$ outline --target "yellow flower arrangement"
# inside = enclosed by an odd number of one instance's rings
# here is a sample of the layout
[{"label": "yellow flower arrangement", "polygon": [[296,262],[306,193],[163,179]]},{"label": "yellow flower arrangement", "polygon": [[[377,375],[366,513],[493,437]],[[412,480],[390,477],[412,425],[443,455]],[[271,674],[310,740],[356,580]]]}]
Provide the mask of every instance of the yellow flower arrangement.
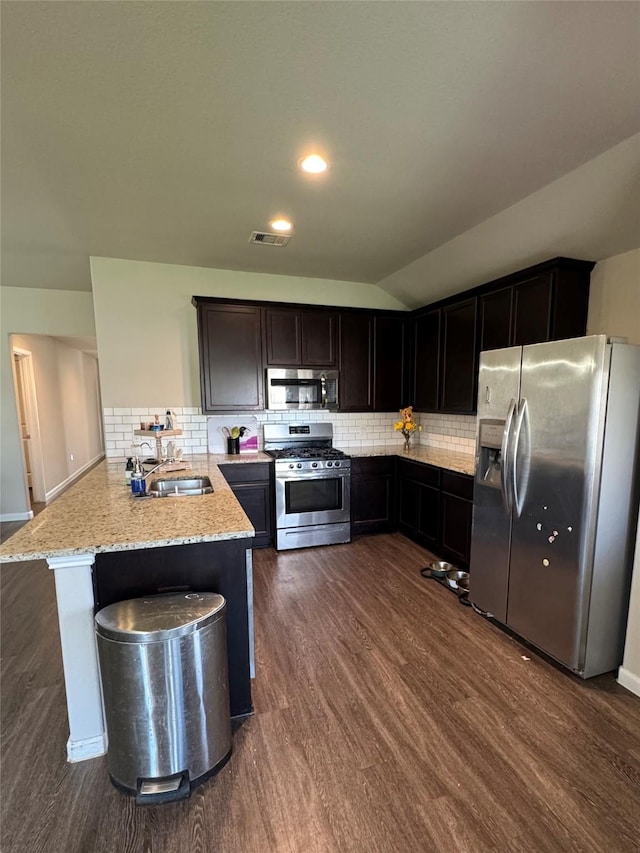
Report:
[{"label": "yellow flower arrangement", "polygon": [[401,420],[394,423],[394,430],[401,432],[404,438],[404,449],[407,453],[410,449],[410,441],[412,436],[417,432],[421,431],[422,427],[415,422],[413,418],[413,407],[410,406],[400,410]]}]

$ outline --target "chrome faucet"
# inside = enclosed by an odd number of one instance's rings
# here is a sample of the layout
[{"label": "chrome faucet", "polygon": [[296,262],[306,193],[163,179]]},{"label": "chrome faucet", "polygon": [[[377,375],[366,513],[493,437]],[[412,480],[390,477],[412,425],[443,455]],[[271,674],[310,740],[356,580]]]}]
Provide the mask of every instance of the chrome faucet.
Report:
[{"label": "chrome faucet", "polygon": [[157,471],[164,463],[165,462],[161,461],[151,469],[143,474],[145,479],[149,476]]}]

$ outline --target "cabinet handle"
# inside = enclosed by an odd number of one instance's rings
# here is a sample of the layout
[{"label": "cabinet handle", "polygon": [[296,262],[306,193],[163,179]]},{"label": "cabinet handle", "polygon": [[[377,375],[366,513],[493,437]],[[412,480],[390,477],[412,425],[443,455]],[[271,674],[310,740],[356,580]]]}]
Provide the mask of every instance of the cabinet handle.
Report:
[{"label": "cabinet handle", "polygon": [[487,384],[485,391],[485,403],[490,403],[490,388]]}]

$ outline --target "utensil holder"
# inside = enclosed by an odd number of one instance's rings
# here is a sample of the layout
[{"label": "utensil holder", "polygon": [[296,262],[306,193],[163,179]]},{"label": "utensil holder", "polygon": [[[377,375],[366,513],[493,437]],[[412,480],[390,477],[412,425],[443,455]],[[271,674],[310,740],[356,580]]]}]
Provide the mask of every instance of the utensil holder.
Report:
[{"label": "utensil holder", "polygon": [[238,455],[240,451],[240,438],[233,438],[229,437],[227,440],[227,455]]}]

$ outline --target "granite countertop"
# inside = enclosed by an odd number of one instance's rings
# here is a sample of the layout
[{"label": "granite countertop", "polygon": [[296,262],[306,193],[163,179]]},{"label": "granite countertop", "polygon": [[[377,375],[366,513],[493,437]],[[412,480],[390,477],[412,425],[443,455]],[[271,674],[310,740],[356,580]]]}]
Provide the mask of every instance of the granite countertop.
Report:
[{"label": "granite countertop", "polygon": [[[0,546],[0,562],[43,559],[51,557],[125,550],[252,537],[254,530],[218,466],[222,464],[240,464],[272,461],[271,457],[263,452],[233,456],[225,454],[202,454],[188,457],[191,469],[152,474],[149,478],[209,475],[214,489],[214,494],[179,498],[145,499],[134,498],[124,480],[123,462],[101,462]],[[465,474],[474,475],[475,455],[418,445],[408,453],[397,443],[344,449],[350,457],[397,456]]]},{"label": "granite countertop", "polygon": [[353,458],[362,457],[389,456],[396,456],[413,461],[429,464],[436,467],[445,468],[452,471],[474,476],[475,470],[475,454],[457,452],[423,445],[416,445],[407,453],[403,451],[403,445],[396,443],[379,446],[363,446],[359,448],[344,449],[347,454]]},{"label": "granite countertop", "polygon": [[206,454],[188,457],[191,469],[155,474],[148,478],[208,475],[214,488],[214,494],[176,498],[148,499],[133,497],[129,486],[125,483],[123,463],[101,462],[55,500],[46,508],[0,546],[0,562],[42,559],[50,557],[124,550],[253,537],[254,529],[219,469],[218,463],[229,462],[239,463],[271,460],[264,453],[243,456],[210,455]]},{"label": "granite countertop", "polygon": [[[396,456],[406,459],[419,462],[473,476],[475,472],[475,454],[454,451],[423,445],[415,445],[408,454],[403,451],[403,444],[396,441],[379,446],[369,445],[364,445],[360,447],[340,447],[339,442],[335,445],[337,449],[341,450],[353,458],[359,458],[381,456]],[[273,458],[263,452],[251,454],[231,456],[223,454],[210,454],[208,458],[218,464],[229,463],[264,462],[272,462]]]}]

